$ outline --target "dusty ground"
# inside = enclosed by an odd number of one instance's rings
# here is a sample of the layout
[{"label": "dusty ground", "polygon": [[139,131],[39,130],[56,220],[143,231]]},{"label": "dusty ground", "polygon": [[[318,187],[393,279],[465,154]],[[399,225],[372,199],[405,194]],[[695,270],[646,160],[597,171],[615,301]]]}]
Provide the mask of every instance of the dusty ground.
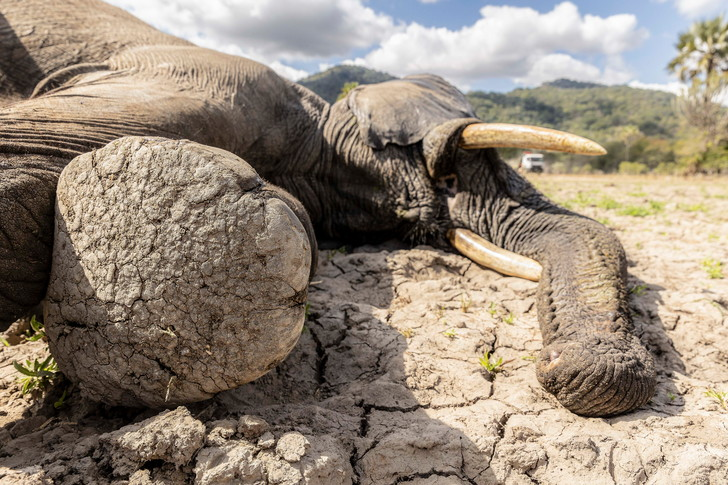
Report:
[{"label": "dusty ground", "polygon": [[[259,381],[200,404],[163,413],[96,406],[72,395],[59,411],[21,396],[11,361],[45,353],[42,341],[0,349],[0,444],[0,483],[197,483],[426,484],[615,484],[728,484],[728,410],[705,392],[728,390],[728,179],[681,179],[533,176],[532,181],[554,199],[609,225],[623,241],[629,258],[632,307],[639,335],[656,359],[660,382],[654,400],[636,412],[611,419],[584,419],[569,413],[538,386],[531,360],[541,346],[534,304],[535,284],[483,270],[459,256],[426,248],[402,249],[395,244],[355,249],[352,253],[323,250],[317,279],[310,293],[310,315],[298,346],[284,363]],[[499,372],[492,376],[478,364],[485,351],[505,361]]]}]

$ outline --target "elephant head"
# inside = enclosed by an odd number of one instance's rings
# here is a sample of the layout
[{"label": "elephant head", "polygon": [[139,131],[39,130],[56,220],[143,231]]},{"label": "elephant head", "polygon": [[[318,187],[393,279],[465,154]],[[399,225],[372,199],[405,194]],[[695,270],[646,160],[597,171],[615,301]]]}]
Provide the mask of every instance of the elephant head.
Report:
[{"label": "elephant head", "polygon": [[599,154],[604,152],[596,143],[573,135],[543,129],[484,124],[478,121],[463,94],[437,76],[423,75],[356,88],[344,99],[333,105],[323,130],[326,147],[319,163],[311,168],[311,178],[328,186],[326,190],[311,190],[311,185],[285,187],[301,199],[311,212],[318,233],[351,240],[395,234],[414,243],[428,243],[443,247],[452,244],[473,260],[490,265],[491,244],[516,257],[514,269],[499,270],[539,280],[537,309],[545,345],[536,364],[540,383],[571,411],[588,416],[620,414],[644,405],[654,393],[655,375],[651,357],[635,336],[627,302],[625,252],[614,234],[600,223],[555,205],[500,159],[495,147],[509,146]]}]

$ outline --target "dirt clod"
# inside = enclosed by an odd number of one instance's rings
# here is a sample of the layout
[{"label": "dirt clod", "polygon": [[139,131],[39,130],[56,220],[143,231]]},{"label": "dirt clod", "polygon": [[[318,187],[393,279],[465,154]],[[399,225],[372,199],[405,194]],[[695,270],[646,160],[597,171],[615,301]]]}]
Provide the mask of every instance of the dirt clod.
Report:
[{"label": "dirt clod", "polygon": [[276,453],[285,460],[291,462],[298,462],[303,457],[310,445],[305,436],[297,432],[291,432],[285,434],[279,438],[276,447]]},{"label": "dirt clod", "polygon": [[244,415],[238,420],[237,427],[237,431],[247,439],[252,440],[258,438],[268,430],[269,426],[267,422],[259,417],[248,415]]},{"label": "dirt clod", "polygon": [[100,437],[100,441],[111,459],[111,465],[115,475],[120,476],[129,475],[138,469],[142,464],[154,460],[159,460],[179,466],[188,464],[197,451],[203,446],[205,435],[205,425],[193,418],[187,408],[179,407],[175,410],[162,412],[158,415],[136,424],[129,425],[111,433],[105,434]]}]

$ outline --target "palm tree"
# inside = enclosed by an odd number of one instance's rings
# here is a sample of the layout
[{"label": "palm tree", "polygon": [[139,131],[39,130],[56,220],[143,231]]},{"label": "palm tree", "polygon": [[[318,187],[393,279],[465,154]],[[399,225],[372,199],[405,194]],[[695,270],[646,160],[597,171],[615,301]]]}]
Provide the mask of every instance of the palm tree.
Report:
[{"label": "palm tree", "polygon": [[704,137],[704,151],[709,150],[712,145],[726,138],[728,131],[728,112],[721,104],[728,82],[728,21],[721,15],[713,19],[694,23],[687,32],[681,33],[676,47],[680,53],[667,65],[669,71],[676,73],[683,82],[689,83],[687,91],[676,102],[676,109],[690,125],[700,130]]},{"label": "palm tree", "polygon": [[683,82],[691,82],[693,88],[700,89],[701,85],[705,88],[704,95],[714,94],[716,90],[721,90],[725,86],[728,75],[728,21],[721,15],[714,19],[694,23],[689,31],[682,33],[676,46],[679,53],[668,65],[668,70],[677,74]]}]

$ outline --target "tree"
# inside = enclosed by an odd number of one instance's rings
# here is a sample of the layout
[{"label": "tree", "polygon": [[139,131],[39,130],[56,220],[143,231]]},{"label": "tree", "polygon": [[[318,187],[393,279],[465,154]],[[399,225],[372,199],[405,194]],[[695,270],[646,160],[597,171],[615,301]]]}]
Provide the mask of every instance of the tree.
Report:
[{"label": "tree", "polygon": [[346,82],[343,86],[337,98],[337,101],[342,99],[352,90],[359,86],[359,82]]},{"label": "tree", "polygon": [[681,33],[676,47],[680,53],[668,64],[668,70],[677,74],[683,82],[690,83],[693,87],[700,85],[711,88],[707,91],[713,90],[721,84],[725,87],[726,74],[728,70],[728,22],[720,15],[714,19],[694,23],[688,32]]},{"label": "tree", "polygon": [[624,161],[630,162],[630,150],[633,144],[643,138],[644,134],[640,131],[638,127],[634,125],[625,125],[617,128],[616,133],[616,138],[625,145],[625,157]]},{"label": "tree", "polygon": [[728,162],[722,158],[726,152],[723,145],[728,139],[728,110],[722,104],[728,91],[728,25],[728,21],[721,15],[713,19],[694,23],[688,31],[680,35],[677,47],[679,53],[667,66],[669,71],[676,73],[682,81],[688,84],[686,92],[676,101],[676,108],[689,125],[699,130],[703,135],[702,146],[698,152],[684,157],[692,171],[702,171],[702,165],[714,165],[720,172]]}]

